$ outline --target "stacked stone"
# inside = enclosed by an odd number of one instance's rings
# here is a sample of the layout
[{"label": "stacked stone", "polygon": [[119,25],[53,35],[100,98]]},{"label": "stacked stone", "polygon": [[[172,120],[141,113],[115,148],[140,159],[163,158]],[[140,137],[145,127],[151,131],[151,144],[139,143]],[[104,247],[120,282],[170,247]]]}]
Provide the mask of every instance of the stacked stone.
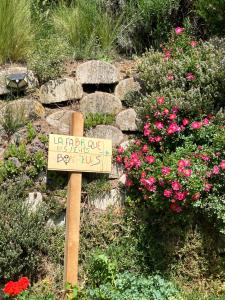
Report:
[{"label": "stacked stone", "polygon": [[[85,115],[92,113],[113,114],[117,117],[114,125],[98,125],[85,133],[86,136],[111,139],[114,147],[127,140],[127,135],[131,132],[137,131],[137,115],[133,108],[128,108],[123,107],[123,102],[127,93],[131,91],[136,91],[140,89],[139,83],[135,81],[133,77],[124,79],[118,69],[110,63],[94,60],[79,64],[74,77],[67,77],[49,81],[44,84],[38,89],[38,82],[33,73],[24,67],[9,67],[0,71],[0,96],[5,96],[11,92],[7,87],[5,79],[8,75],[18,73],[28,73],[28,83],[26,91],[26,97],[11,101],[0,101],[0,116],[3,116],[8,106],[16,113],[21,110],[27,118],[41,118],[51,130],[52,132],[62,134],[69,134],[69,127],[71,114],[76,110],[80,111]],[[118,179],[121,173],[115,165],[112,169],[111,179]],[[89,93],[85,92],[85,86],[93,86],[96,91]],[[101,91],[102,86],[109,86],[113,87],[112,92]],[[115,198],[115,190],[112,197],[108,195],[103,202],[111,203],[110,199]],[[99,208],[104,208],[106,204],[102,205],[98,204]]]}]

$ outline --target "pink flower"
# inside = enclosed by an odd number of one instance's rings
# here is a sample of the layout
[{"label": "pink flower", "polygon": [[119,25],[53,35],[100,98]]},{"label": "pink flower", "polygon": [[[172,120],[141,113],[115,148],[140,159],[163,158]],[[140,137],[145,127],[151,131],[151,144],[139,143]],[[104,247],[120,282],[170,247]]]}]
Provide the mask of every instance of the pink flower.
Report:
[{"label": "pink flower", "polygon": [[130,167],[140,168],[139,167],[141,166],[141,162],[139,158],[139,154],[137,152],[133,152],[131,155],[130,163]]},{"label": "pink flower", "polygon": [[157,103],[160,105],[164,104],[165,100],[165,98],[163,97],[158,97],[157,99]]},{"label": "pink flower", "polygon": [[169,112],[169,110],[165,108],[162,113],[163,115],[167,115]]},{"label": "pink flower", "polygon": [[118,155],[116,158],[116,162],[118,163],[122,163],[122,157]]},{"label": "pink flower", "polygon": [[221,169],[224,170],[225,170],[225,160],[222,160],[220,164]]},{"label": "pink flower", "polygon": [[189,72],[188,74],[187,72],[185,76],[188,81],[192,81],[196,79],[195,75],[192,74],[194,73]]},{"label": "pink flower", "polygon": [[161,112],[157,111],[154,113],[154,117],[156,118],[160,116],[161,116]]},{"label": "pink flower", "polygon": [[185,117],[182,121],[182,123],[185,127],[186,126],[189,124],[189,120],[186,118]]},{"label": "pink flower", "polygon": [[170,198],[172,195],[173,191],[171,190],[164,190],[164,191],[163,195],[167,198]]},{"label": "pink flower", "polygon": [[145,123],[144,128],[144,133],[143,131],[144,135],[145,136],[149,136],[151,134],[151,130],[148,128],[150,128],[150,124],[149,123]]},{"label": "pink flower", "polygon": [[197,41],[194,41],[194,40],[190,42],[191,47],[193,47],[193,48],[197,46],[198,42],[197,44]]},{"label": "pink flower", "polygon": [[202,123],[197,121],[196,121],[192,123],[191,126],[192,129],[200,129],[202,127]]},{"label": "pink flower", "polygon": [[170,57],[171,59],[171,52],[168,50],[166,50],[164,54],[164,57],[167,61]]},{"label": "pink flower", "polygon": [[192,172],[192,170],[190,169],[184,169],[183,172],[183,174],[187,177],[191,176]]},{"label": "pink flower", "polygon": [[213,174],[215,174],[216,175],[220,173],[220,168],[218,166],[214,166],[213,168],[213,172],[212,170]]},{"label": "pink flower", "polygon": [[146,161],[150,164],[154,163],[155,161],[155,157],[151,155],[149,155],[145,157]]},{"label": "pink flower", "polygon": [[144,171],[142,172],[141,173],[141,178],[144,178],[146,176],[146,172]]},{"label": "pink flower", "polygon": [[138,139],[134,141],[134,145],[135,144],[138,146],[142,145],[141,144],[141,140]]},{"label": "pink flower", "polygon": [[181,213],[182,212],[182,208],[175,202],[176,203],[171,203],[170,206],[171,211],[173,211],[175,213]]},{"label": "pink flower", "polygon": [[162,122],[158,121],[157,120],[154,124],[156,128],[160,130],[164,128],[164,124]]},{"label": "pink flower", "polygon": [[178,166],[181,167],[190,167],[191,163],[189,159],[182,159],[178,161]]},{"label": "pink flower", "polygon": [[179,131],[180,129],[176,122],[174,122],[170,124],[167,130],[167,132],[169,135],[175,133]]},{"label": "pink flower", "polygon": [[175,199],[181,201],[183,201],[186,197],[187,193],[185,192],[179,192],[179,191],[175,193]]},{"label": "pink flower", "polygon": [[144,133],[143,131],[144,136],[149,136],[151,134],[151,130],[147,129],[144,129]]},{"label": "pink flower", "polygon": [[150,137],[149,140],[150,143],[154,143],[155,142],[155,138],[154,137]]},{"label": "pink flower", "polygon": [[174,75],[170,73],[170,74],[167,75],[167,79],[170,81],[174,80]]},{"label": "pink flower", "polygon": [[150,125],[149,123],[145,123],[144,125],[144,129],[149,129]]},{"label": "pink flower", "polygon": [[177,117],[175,113],[171,114],[169,116],[170,121],[171,120],[175,120],[176,118]]},{"label": "pink flower", "polygon": [[159,184],[162,188],[165,184],[165,183],[163,179],[161,177],[159,180]]},{"label": "pink flower", "polygon": [[179,175],[182,175],[184,168],[185,167],[180,166],[179,165],[178,170]]},{"label": "pink flower", "polygon": [[172,108],[172,113],[177,113],[179,111],[178,107],[174,106]]},{"label": "pink flower", "polygon": [[169,167],[162,167],[162,171],[161,169],[163,175],[166,176],[170,174],[171,172],[171,168]]},{"label": "pink flower", "polygon": [[157,180],[153,177],[155,176],[150,176],[149,179],[147,179],[148,184],[153,185],[156,181]]},{"label": "pink flower", "polygon": [[201,154],[200,156],[203,161],[210,161],[210,157],[206,156],[208,155]]},{"label": "pink flower", "polygon": [[155,142],[160,142],[162,139],[162,137],[160,136],[156,136],[155,138]]},{"label": "pink flower", "polygon": [[124,153],[124,148],[121,146],[119,146],[117,150],[118,153],[120,154]]},{"label": "pink flower", "polygon": [[204,189],[204,191],[209,192],[212,188],[212,184],[206,183]]},{"label": "pink flower", "polygon": [[208,118],[204,118],[203,120],[203,124],[206,125],[210,124],[209,123],[209,119]]},{"label": "pink flower", "polygon": [[181,35],[185,30],[185,28],[181,27],[176,27],[175,30],[176,35]]},{"label": "pink flower", "polygon": [[148,153],[148,146],[145,144],[142,148],[142,152],[146,153],[147,151]]},{"label": "pink flower", "polygon": [[180,190],[182,188],[181,184],[177,181],[173,181],[172,184],[172,189],[176,191]]},{"label": "pink flower", "polygon": [[129,187],[133,186],[133,181],[127,177],[126,178],[125,184],[128,188]]},{"label": "pink flower", "polygon": [[146,189],[150,191],[154,191],[156,190],[156,186],[153,184],[157,181],[156,180],[153,176],[151,176],[147,179],[141,178],[140,181],[140,183],[144,185]]}]

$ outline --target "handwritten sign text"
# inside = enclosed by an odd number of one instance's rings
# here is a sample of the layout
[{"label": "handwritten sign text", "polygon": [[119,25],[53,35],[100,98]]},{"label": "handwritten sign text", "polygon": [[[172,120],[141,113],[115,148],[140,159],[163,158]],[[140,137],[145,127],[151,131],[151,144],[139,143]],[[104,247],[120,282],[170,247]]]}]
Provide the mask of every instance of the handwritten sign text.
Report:
[{"label": "handwritten sign text", "polygon": [[92,138],[50,134],[49,137],[49,145],[48,166],[48,170],[74,171],[81,172],[88,172],[111,173],[112,144],[111,140]]}]

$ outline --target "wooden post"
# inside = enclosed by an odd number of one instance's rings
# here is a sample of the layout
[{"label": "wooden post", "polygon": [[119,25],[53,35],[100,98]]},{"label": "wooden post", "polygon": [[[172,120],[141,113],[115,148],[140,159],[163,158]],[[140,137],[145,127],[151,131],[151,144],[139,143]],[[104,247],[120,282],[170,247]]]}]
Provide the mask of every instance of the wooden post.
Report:
[{"label": "wooden post", "polygon": [[[67,203],[66,224],[65,254],[64,261],[64,284],[69,283],[73,286],[77,284],[78,280],[78,266],[79,244],[80,216],[81,191],[82,177],[82,173],[71,172],[69,176],[68,193]],[[78,112],[74,112],[72,115],[72,120],[70,130],[71,135],[80,137],[83,136],[83,131],[84,123],[82,114]]]}]

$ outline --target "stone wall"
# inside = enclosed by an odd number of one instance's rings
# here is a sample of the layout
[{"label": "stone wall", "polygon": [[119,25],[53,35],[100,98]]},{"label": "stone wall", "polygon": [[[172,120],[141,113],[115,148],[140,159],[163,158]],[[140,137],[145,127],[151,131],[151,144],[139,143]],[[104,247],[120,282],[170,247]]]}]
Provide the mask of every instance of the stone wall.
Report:
[{"label": "stone wall", "polygon": [[[115,114],[115,123],[110,125],[98,125],[85,132],[86,136],[111,139],[114,147],[126,142],[131,134],[137,132],[137,115],[134,109],[125,107],[124,102],[125,96],[128,92],[140,90],[140,85],[134,78],[135,70],[133,61],[127,70],[121,63],[112,64],[100,61],[93,60],[77,64],[74,68],[72,67],[66,76],[55,80],[51,80],[40,86],[32,71],[27,71],[26,67],[20,66],[8,66],[0,70],[0,115],[2,119],[6,110],[9,106],[17,116],[20,110],[26,118],[31,120],[35,119],[44,130],[46,134],[52,133],[69,134],[69,126],[72,112],[77,111],[81,111],[85,117],[89,113]],[[124,178],[122,170],[118,170],[118,166],[112,165],[112,172],[109,176],[109,180],[114,181],[112,190],[107,194],[99,198],[94,199],[95,206],[101,209],[105,209],[109,205],[121,200],[121,195],[118,191],[117,186],[118,181],[124,184]],[[14,88],[13,92],[8,86],[7,77],[18,73],[26,74],[26,86],[22,97],[11,101],[11,94],[17,92]],[[2,154],[7,143],[2,135],[0,141],[0,153]]]}]

